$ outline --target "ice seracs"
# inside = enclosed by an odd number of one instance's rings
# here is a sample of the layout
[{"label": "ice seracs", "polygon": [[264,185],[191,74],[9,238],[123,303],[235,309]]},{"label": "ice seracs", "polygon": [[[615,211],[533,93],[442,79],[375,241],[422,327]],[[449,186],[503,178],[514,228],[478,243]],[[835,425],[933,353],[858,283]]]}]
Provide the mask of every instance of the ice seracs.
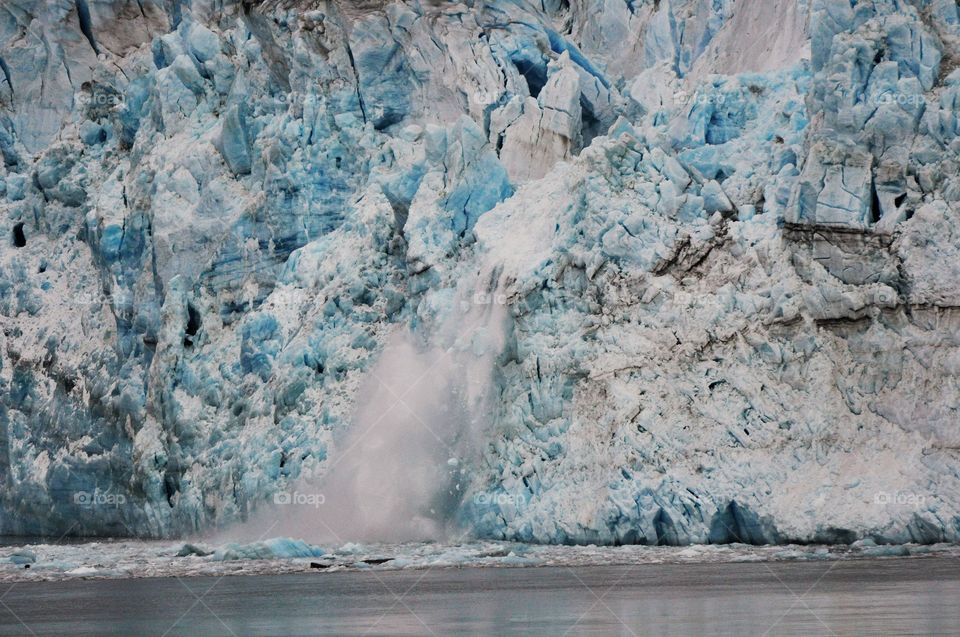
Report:
[{"label": "ice seracs", "polygon": [[462,324],[459,345],[467,352],[482,309],[503,315],[505,339],[490,359],[486,419],[465,429],[480,443],[429,456],[443,476],[456,456],[459,489],[445,510],[460,528],[480,537],[542,542],[679,544],[711,542],[938,542],[960,535],[958,232],[960,197],[960,12],[950,0],[775,0],[568,2],[165,3],[103,0],[55,5],[39,0],[14,0],[0,18],[0,514],[0,533],[169,536],[245,521],[295,485],[320,483],[347,448],[361,389],[396,334],[412,333],[423,348],[439,347],[441,326]]}]

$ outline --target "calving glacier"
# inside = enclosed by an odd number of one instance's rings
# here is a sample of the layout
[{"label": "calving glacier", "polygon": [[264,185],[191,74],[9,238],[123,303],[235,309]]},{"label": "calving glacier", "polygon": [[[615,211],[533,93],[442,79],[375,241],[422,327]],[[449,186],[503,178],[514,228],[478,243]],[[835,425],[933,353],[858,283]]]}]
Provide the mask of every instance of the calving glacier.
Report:
[{"label": "calving glacier", "polygon": [[311,542],[335,516],[345,541],[369,532],[381,539],[448,533],[541,543],[932,542],[960,540],[960,9],[956,0],[75,0],[0,0],[0,534],[168,537],[205,531],[278,513]]}]

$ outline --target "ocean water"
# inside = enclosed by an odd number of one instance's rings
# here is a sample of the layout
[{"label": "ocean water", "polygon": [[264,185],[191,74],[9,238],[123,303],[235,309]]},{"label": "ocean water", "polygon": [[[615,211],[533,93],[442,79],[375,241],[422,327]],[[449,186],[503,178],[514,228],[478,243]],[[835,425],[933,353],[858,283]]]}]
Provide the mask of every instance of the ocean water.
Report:
[{"label": "ocean water", "polygon": [[591,635],[645,636],[664,635],[957,635],[960,627],[960,560],[948,553],[926,557],[784,561],[715,562],[513,568],[459,568],[442,566],[408,569],[328,572],[322,569],[283,575],[101,579],[5,583],[0,589],[0,635],[154,635],[158,636],[271,635],[515,635],[536,636]]}]

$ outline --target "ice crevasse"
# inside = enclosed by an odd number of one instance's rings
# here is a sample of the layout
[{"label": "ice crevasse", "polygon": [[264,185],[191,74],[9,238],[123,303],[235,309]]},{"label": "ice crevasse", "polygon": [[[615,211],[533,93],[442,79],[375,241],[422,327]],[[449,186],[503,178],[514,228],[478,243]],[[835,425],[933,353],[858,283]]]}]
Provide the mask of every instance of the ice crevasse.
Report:
[{"label": "ice crevasse", "polygon": [[481,436],[452,506],[454,523],[481,538],[570,543],[938,542],[960,540],[960,10],[955,0],[521,0],[427,1],[5,0],[0,28],[0,533],[173,536],[242,521],[294,485],[322,478],[343,451],[363,383],[393,335],[406,330],[426,341],[470,306],[500,305],[505,337],[495,358]]}]

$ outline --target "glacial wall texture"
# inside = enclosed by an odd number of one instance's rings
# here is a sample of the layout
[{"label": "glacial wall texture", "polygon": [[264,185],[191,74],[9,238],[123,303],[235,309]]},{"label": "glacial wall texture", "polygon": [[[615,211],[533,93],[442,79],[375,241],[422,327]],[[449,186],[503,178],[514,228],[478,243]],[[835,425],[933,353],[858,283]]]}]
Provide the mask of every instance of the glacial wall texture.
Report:
[{"label": "glacial wall texture", "polygon": [[828,541],[930,542],[960,539],[960,10],[956,0],[365,0],[0,0],[0,533],[170,536],[239,521],[297,481],[320,478],[339,455],[362,382],[391,335],[408,328],[425,339],[469,305],[505,304],[507,344],[497,354],[481,449],[466,461],[454,519],[478,536],[545,542],[650,543]]}]

